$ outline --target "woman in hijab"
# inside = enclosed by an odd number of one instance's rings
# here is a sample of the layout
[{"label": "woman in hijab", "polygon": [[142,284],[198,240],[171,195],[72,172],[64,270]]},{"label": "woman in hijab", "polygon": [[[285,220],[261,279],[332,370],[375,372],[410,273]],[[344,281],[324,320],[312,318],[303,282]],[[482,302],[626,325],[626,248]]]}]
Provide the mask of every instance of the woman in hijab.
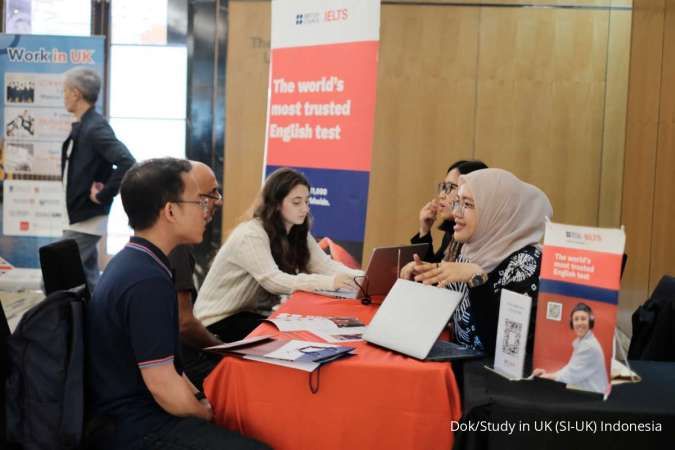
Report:
[{"label": "woman in hijab", "polygon": [[[501,169],[484,169],[460,176],[458,196],[453,206],[455,222],[453,238],[463,244],[458,262],[418,263],[413,270],[414,279],[429,284],[433,284],[462,292],[462,299],[452,318],[456,342],[472,348],[494,353],[501,290],[506,289],[528,295],[533,299],[532,306],[536,307],[541,257],[539,245],[544,233],[546,218],[552,218],[552,207],[545,193],[536,187],[520,180],[509,172]],[[532,310],[531,322],[535,315]],[[529,334],[533,336],[533,326]]]}]

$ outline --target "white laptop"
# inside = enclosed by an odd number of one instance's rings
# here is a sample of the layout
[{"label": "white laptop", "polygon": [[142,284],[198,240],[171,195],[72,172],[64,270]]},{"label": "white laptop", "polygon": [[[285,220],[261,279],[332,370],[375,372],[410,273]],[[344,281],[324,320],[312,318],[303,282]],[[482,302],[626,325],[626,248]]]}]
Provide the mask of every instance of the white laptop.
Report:
[{"label": "white laptop", "polygon": [[369,342],[421,360],[445,360],[464,359],[481,357],[482,353],[453,344],[441,341],[443,347],[433,358],[429,353],[461,300],[461,293],[454,291],[405,280],[398,279],[368,326],[362,338]]},{"label": "white laptop", "polygon": [[413,260],[413,255],[418,254],[421,258],[426,253],[429,244],[428,243],[410,245],[389,247],[380,247],[373,249],[365,275],[356,279],[360,286],[360,290],[318,290],[317,293],[324,295],[347,299],[366,298],[373,295],[386,295],[397,280],[402,267]]}]

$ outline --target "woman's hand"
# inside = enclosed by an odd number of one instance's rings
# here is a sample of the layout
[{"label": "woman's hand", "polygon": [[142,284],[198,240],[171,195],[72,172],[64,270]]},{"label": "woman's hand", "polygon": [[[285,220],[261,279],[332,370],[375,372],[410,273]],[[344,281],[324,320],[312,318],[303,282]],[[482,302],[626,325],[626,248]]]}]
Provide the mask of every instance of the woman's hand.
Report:
[{"label": "woman's hand", "polygon": [[399,278],[407,280],[412,280],[414,276],[414,270],[416,263],[415,261],[411,261],[402,268],[399,275]]},{"label": "woman's hand", "polygon": [[334,276],[333,290],[343,289],[350,290],[356,290],[357,288],[352,275],[344,273],[341,273]]},{"label": "woman's hand", "polygon": [[424,271],[415,277],[415,281],[419,281],[425,284],[436,284],[440,287],[446,287],[449,283],[460,282],[468,282],[475,274],[483,272],[479,265],[471,263],[442,262],[434,267],[424,267]]},{"label": "woman's hand", "polygon": [[426,265],[434,266],[422,261],[418,255],[414,253],[413,257],[413,261],[410,262],[403,267],[400,272],[399,277],[406,280],[412,280],[417,275],[424,272],[423,271]]},{"label": "woman's hand", "polygon": [[423,206],[419,214],[419,218],[420,226],[419,233],[420,237],[424,236],[429,233],[431,228],[436,220],[437,216],[438,208],[438,203],[436,199],[434,199]]}]

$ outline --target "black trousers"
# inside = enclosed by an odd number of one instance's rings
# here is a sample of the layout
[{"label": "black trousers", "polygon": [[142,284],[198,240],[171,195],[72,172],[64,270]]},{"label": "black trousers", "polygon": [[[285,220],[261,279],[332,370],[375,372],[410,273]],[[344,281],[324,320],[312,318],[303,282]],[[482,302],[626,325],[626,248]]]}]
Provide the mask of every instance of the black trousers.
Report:
[{"label": "black trousers", "polygon": [[244,311],[225,318],[211,325],[207,326],[208,330],[216,335],[225,342],[231,342],[243,339],[259,325],[266,317],[256,313]]},{"label": "black trousers", "polygon": [[240,450],[257,450],[270,449],[265,445],[252,439],[244,437],[235,432],[227,430],[209,422],[195,418],[182,418],[177,423],[173,423],[145,436],[143,440],[142,450],[149,450],[161,449],[168,450],[217,450],[225,449]]}]

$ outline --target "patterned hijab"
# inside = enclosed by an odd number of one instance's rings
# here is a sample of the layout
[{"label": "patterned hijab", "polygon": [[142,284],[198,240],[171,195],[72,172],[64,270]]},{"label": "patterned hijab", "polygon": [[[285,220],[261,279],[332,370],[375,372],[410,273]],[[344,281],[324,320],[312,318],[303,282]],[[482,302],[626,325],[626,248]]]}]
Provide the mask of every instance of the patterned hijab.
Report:
[{"label": "patterned hijab", "polygon": [[522,181],[506,170],[491,168],[477,171],[460,176],[460,184],[466,183],[473,194],[478,222],[473,236],[462,246],[461,255],[487,272],[491,272],[512,253],[528,245],[537,245],[544,235],[546,217],[551,219],[553,212],[551,204],[545,193],[538,188]]}]

